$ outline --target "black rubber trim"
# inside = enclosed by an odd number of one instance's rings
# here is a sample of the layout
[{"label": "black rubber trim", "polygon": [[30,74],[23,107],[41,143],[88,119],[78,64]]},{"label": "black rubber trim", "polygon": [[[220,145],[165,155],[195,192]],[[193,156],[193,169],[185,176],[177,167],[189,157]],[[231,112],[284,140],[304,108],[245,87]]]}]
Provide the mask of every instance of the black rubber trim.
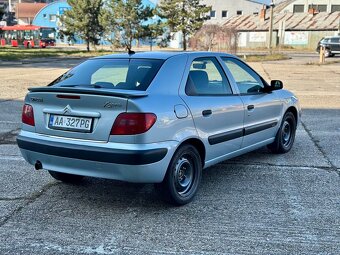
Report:
[{"label": "black rubber trim", "polygon": [[213,145],[224,142],[238,138],[242,137],[244,132],[243,129],[238,129],[236,130],[235,130],[219,134],[214,135],[209,137],[208,140],[210,145]]},{"label": "black rubber trim", "polygon": [[58,142],[54,142],[39,140],[31,138],[20,136],[17,137],[17,141],[19,148],[44,154],[62,157],[101,162],[110,163],[132,165],[141,165],[154,163],[159,161],[163,159],[166,155],[168,150],[165,148],[145,150],[127,150],[113,149],[93,147],[86,147],[79,145],[67,144]]},{"label": "black rubber trim", "polygon": [[259,132],[276,126],[279,123],[276,121],[271,121],[269,122],[263,123],[247,127],[244,128],[244,136]]},{"label": "black rubber trim", "polygon": [[210,145],[214,145],[220,143],[221,143],[235,139],[248,135],[265,130],[276,126],[279,123],[276,121],[271,121],[269,122],[268,122],[251,126],[241,129],[239,129],[223,133],[218,134],[208,137],[208,140]]}]

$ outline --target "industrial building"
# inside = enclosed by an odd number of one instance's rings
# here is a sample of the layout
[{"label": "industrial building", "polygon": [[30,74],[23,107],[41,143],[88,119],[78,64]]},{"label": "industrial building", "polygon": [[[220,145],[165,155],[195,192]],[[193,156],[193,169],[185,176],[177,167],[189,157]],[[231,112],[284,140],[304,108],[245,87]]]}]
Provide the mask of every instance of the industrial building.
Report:
[{"label": "industrial building", "polygon": [[[283,9],[279,10],[275,10],[273,18],[273,33],[272,46],[275,47],[280,45],[301,48],[315,49],[319,40],[325,36],[337,35],[339,32],[340,12],[319,12],[311,10],[308,12],[301,13],[287,12]],[[239,33],[238,44],[239,47],[253,48],[262,47],[267,47],[269,44],[269,33],[270,21],[269,12],[265,10],[259,14],[261,15],[246,15],[232,18],[228,20],[222,25],[228,27],[236,27]]]},{"label": "industrial building", "polygon": [[202,0],[202,4],[213,7],[210,13],[210,20],[206,23],[213,24],[221,24],[231,17],[244,15],[255,14],[259,13],[262,8],[264,4],[259,1],[251,0],[240,0],[236,1],[232,0]]}]

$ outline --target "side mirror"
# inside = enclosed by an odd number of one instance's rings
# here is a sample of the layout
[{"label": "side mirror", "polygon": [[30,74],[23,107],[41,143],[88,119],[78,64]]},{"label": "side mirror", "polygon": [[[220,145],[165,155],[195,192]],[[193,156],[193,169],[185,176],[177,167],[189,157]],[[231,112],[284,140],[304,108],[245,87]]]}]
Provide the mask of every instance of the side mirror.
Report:
[{"label": "side mirror", "polygon": [[270,88],[273,92],[275,90],[279,90],[283,89],[283,82],[279,80],[272,80],[270,86]]}]

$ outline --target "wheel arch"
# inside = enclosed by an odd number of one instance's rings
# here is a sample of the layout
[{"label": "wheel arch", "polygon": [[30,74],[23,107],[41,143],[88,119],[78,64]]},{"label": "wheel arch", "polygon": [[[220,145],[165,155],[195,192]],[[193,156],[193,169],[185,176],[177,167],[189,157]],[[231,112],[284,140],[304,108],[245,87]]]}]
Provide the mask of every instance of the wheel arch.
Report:
[{"label": "wheel arch", "polygon": [[294,106],[290,106],[286,111],[286,113],[289,112],[291,112],[294,116],[297,124],[299,121],[299,115],[297,110]]},{"label": "wheel arch", "polygon": [[186,144],[189,144],[195,147],[198,151],[200,155],[201,159],[202,167],[204,167],[205,162],[206,150],[204,144],[200,139],[196,138],[191,138],[182,142],[178,147],[178,148]]}]

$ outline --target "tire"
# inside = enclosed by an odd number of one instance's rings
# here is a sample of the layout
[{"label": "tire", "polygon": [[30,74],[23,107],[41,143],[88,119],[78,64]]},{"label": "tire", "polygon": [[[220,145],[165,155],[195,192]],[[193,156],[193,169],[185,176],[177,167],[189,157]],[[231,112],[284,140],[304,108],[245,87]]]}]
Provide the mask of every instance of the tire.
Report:
[{"label": "tire", "polygon": [[85,177],[83,176],[70,174],[58,172],[52,171],[49,170],[49,174],[54,178],[57,180],[67,183],[78,183]]},{"label": "tire", "polygon": [[202,175],[202,164],[200,154],[194,146],[188,144],[180,147],[178,149],[171,160],[169,165],[163,182],[159,184],[155,184],[155,187],[161,196],[163,200],[167,202],[177,206],[184,205],[192,201],[198,190],[199,185],[201,181]]},{"label": "tire", "polygon": [[289,152],[294,144],[296,131],[297,124],[296,119],[293,113],[291,112],[286,112],[282,120],[282,122],[277,134],[275,140],[272,144],[268,145],[268,148],[274,153],[281,154]]},{"label": "tire", "polygon": [[332,57],[332,54],[330,50],[329,49],[325,49],[325,50],[324,54],[326,58],[331,57]]}]

